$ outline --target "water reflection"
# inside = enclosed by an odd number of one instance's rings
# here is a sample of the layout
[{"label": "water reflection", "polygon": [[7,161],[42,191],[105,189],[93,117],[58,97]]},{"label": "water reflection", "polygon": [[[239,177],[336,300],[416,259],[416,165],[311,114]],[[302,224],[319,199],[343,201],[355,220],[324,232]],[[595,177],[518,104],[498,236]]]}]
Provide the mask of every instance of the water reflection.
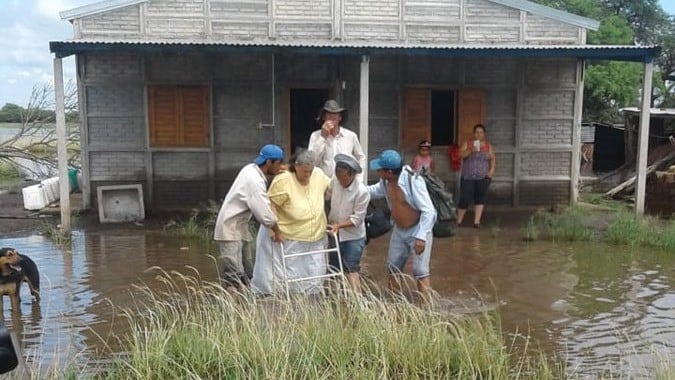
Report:
[{"label": "water reflection", "polygon": [[[522,243],[516,233],[464,230],[456,238],[435,240],[431,269],[434,288],[454,305],[470,302],[498,306],[507,338],[518,340],[529,334],[545,352],[558,355],[569,363],[568,374],[595,377],[604,372],[619,376],[648,377],[660,358],[675,360],[675,296],[674,285],[675,255],[660,252],[624,250],[597,244]],[[10,312],[9,302],[5,302],[4,322],[20,336],[28,361],[43,363],[43,366],[71,364],[106,344],[117,347],[113,338],[125,325],[119,316],[119,308],[134,305],[133,285],[144,284],[157,290],[164,285],[156,280],[157,272],[147,269],[155,267],[191,275],[198,273],[205,280],[214,282],[217,278],[212,246],[184,242],[158,232],[118,231],[114,232],[75,232],[71,248],[63,251],[41,236],[1,239],[0,245],[14,247],[31,257],[40,268],[42,279],[42,300],[39,305],[32,302],[27,287],[22,288],[21,314]],[[369,277],[379,284],[385,284],[386,236],[370,243],[364,256],[364,267]]]}]

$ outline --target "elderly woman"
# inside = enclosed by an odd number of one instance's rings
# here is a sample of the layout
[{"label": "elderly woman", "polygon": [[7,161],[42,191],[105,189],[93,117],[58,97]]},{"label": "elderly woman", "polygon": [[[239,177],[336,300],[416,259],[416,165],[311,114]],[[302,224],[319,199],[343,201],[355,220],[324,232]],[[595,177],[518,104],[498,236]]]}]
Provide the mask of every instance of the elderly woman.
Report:
[{"label": "elderly woman", "polygon": [[[331,206],[328,218],[329,229],[338,236],[343,268],[347,279],[353,291],[357,293],[361,293],[359,270],[360,272],[360,262],[366,240],[365,218],[370,198],[369,191],[355,175],[362,172],[360,164],[354,157],[344,154],[336,154],[335,159],[335,175],[332,180],[329,193]],[[338,254],[332,253],[330,257],[330,268],[339,268]]]},{"label": "elderly woman", "polygon": [[[331,180],[320,170],[315,170],[311,153],[305,150],[299,149],[289,163],[289,171],[278,174],[272,182],[268,191],[268,195],[278,219],[278,228],[285,239],[283,246],[285,255],[322,250],[326,248],[326,217],[324,209],[325,194]],[[257,241],[256,259],[251,286],[255,293],[264,294],[279,293],[285,291],[284,274],[281,257],[281,247],[271,241],[269,232],[265,229],[260,229]],[[327,270],[325,255],[317,254],[289,258],[285,261],[288,279],[306,278],[325,274]],[[322,290],[323,279],[313,279],[289,283],[290,291],[294,293],[316,293]]]}]

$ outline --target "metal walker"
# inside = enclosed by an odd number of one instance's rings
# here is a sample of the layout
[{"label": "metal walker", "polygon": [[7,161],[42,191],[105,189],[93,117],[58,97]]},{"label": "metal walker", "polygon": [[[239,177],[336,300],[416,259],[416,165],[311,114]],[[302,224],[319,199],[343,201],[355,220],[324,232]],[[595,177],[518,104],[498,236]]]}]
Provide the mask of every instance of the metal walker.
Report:
[{"label": "metal walker", "polygon": [[[286,298],[290,300],[290,284],[296,282],[306,281],[315,279],[324,278],[342,277],[344,272],[343,268],[342,257],[340,252],[338,235],[327,229],[327,233],[330,238],[334,239],[335,247],[318,250],[297,253],[286,255],[284,248],[283,243],[279,243],[281,247],[282,258],[283,278],[285,288]],[[286,260],[289,258],[305,256],[317,254],[324,254],[326,257],[326,262],[329,263],[329,256],[331,252],[336,252],[339,264],[339,270],[330,272],[327,264],[327,270],[325,274],[305,277],[289,278],[288,273]]]}]

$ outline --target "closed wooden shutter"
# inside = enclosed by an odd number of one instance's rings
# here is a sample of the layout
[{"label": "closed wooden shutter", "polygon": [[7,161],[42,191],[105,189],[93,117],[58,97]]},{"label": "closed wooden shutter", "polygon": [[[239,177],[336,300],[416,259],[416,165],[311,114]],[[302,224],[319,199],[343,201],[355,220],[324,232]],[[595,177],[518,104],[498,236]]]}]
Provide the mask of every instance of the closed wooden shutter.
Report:
[{"label": "closed wooden shutter", "polygon": [[486,120],[486,94],[483,90],[473,89],[464,89],[459,91],[458,92],[458,102],[457,106],[458,112],[458,138],[457,143],[461,144],[465,141],[473,138],[473,127],[478,124],[485,124]]},{"label": "closed wooden shutter", "polygon": [[154,147],[205,147],[209,146],[210,129],[208,101],[208,88],[203,86],[152,86],[148,88],[150,135],[150,145]]},{"label": "closed wooden shutter", "polygon": [[430,90],[422,88],[406,88],[404,91],[403,114],[402,133],[401,144],[402,148],[408,148],[415,149],[421,140],[430,140],[431,132],[431,111]]},{"label": "closed wooden shutter", "polygon": [[201,147],[209,145],[209,136],[208,99],[207,87],[183,87],[181,92],[182,104],[182,131],[183,137],[182,146],[186,146]]}]

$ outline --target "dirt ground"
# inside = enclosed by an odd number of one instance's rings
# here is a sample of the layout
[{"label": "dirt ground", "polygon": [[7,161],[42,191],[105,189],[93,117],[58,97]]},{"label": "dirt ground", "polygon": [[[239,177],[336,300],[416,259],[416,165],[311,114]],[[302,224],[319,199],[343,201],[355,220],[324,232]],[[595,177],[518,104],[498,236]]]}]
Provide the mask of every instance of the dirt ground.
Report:
[{"label": "dirt ground", "polygon": [[36,230],[47,220],[54,217],[50,216],[43,216],[39,213],[34,211],[24,210],[22,196],[20,192],[5,190],[0,190],[0,236],[14,235],[23,232]]}]

